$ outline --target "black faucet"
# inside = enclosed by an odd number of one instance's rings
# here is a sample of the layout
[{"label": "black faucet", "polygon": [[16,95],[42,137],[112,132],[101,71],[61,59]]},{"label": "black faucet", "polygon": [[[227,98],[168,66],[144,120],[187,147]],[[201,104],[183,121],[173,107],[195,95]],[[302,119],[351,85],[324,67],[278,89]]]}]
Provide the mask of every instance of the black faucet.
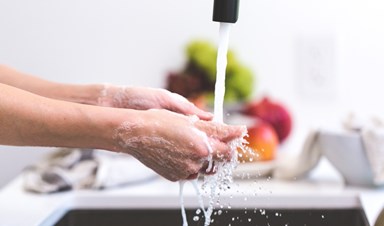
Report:
[{"label": "black faucet", "polygon": [[239,4],[239,0],[214,0],[213,15],[213,21],[220,22],[232,23],[236,23],[238,19]]}]

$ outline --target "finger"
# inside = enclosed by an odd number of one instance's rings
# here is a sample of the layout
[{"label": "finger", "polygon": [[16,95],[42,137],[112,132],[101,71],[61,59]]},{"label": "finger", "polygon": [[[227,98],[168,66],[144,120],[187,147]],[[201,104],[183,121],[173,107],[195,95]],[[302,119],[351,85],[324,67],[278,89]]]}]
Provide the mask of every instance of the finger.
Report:
[{"label": "finger", "polygon": [[169,110],[170,110],[187,115],[196,115],[199,119],[204,120],[212,120],[213,116],[213,114],[209,112],[203,110],[199,108],[185,98],[180,95],[175,93],[171,93],[171,103],[169,103]]},{"label": "finger", "polygon": [[185,114],[186,115],[196,115],[199,119],[207,121],[213,119],[213,114],[209,112],[203,110],[197,107],[192,103],[188,102],[178,106],[180,109],[181,113]]},{"label": "finger", "polygon": [[212,175],[216,173],[217,169],[216,165],[214,161],[212,161],[212,166],[210,166],[210,162],[208,161],[207,161],[203,164],[203,166],[200,171],[200,173],[208,175]]},{"label": "finger", "polygon": [[193,174],[192,174],[185,179],[189,180],[196,179],[198,177],[199,173],[195,173]]},{"label": "finger", "polygon": [[197,121],[195,124],[196,127],[207,134],[208,137],[216,139],[222,142],[228,142],[238,138],[244,137],[247,132],[246,126],[240,126],[228,125],[220,123],[207,122],[203,121]]},{"label": "finger", "polygon": [[230,146],[227,144],[214,139],[211,139],[209,142],[211,146],[212,150],[212,156],[213,160],[218,161],[230,161],[232,157],[232,152]]},{"label": "finger", "polygon": [[188,114],[191,115],[196,115],[199,119],[203,120],[208,121],[213,119],[213,114],[210,112],[205,111],[199,108],[192,104],[192,108]]}]

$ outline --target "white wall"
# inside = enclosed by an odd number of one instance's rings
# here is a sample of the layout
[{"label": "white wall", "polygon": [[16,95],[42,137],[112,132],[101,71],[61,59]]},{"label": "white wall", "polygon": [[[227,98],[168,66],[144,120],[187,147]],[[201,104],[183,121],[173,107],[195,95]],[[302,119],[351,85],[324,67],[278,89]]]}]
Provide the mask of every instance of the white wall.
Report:
[{"label": "white wall", "polygon": [[[257,75],[257,95],[267,94],[285,102],[291,109],[295,118],[295,133],[291,140],[295,147],[301,143],[303,131],[312,126],[321,126],[336,123],[350,110],[358,111],[367,114],[376,113],[382,115],[384,106],[380,101],[384,94],[383,84],[384,40],[384,4],[379,0],[242,0],[239,21],[232,30],[230,43],[241,59],[252,67]],[[183,46],[193,38],[206,38],[217,41],[218,24],[211,21],[213,0],[55,0],[40,0],[36,1],[20,0],[9,1],[0,0],[0,62],[51,80],[79,83],[105,82],[128,85],[137,85],[163,87],[167,71],[180,69],[184,63]],[[316,40],[320,37],[330,38],[335,52],[335,66],[331,92],[323,91],[318,94],[300,92],[306,84],[302,84],[297,75],[297,40]],[[41,152],[2,146],[0,153],[0,165],[3,170],[0,174],[0,186],[17,173],[25,165],[41,157]],[[17,166],[9,162],[20,162]]]}]

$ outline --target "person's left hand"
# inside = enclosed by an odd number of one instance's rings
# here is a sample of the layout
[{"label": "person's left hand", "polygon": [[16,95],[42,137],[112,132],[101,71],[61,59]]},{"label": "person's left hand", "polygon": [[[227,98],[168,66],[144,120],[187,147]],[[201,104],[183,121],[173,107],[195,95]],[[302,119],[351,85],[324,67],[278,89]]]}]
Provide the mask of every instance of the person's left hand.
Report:
[{"label": "person's left hand", "polygon": [[179,113],[186,115],[195,115],[204,120],[210,120],[214,117],[211,113],[204,111],[200,109],[190,102],[185,98],[178,94],[170,92],[164,89],[149,88],[143,87],[120,87],[110,85],[112,86],[105,86],[105,87],[98,101],[99,105],[104,106],[120,108],[126,108],[138,110],[159,109],[164,109]]},{"label": "person's left hand", "polygon": [[208,174],[214,174],[214,167],[207,169],[212,157],[213,162],[229,162],[233,157],[234,151],[230,144],[233,140],[242,138],[246,132],[246,126],[240,126],[228,125],[211,121],[199,120],[193,116],[187,116],[165,110],[134,111],[128,110],[132,112],[125,114],[117,114],[112,120],[117,122],[118,127],[114,129],[114,136],[105,136],[113,139],[111,140],[107,139],[107,144],[112,145],[108,150],[129,154],[133,156],[145,165],[167,179],[173,181],[189,179],[193,179],[197,177],[199,173]]}]

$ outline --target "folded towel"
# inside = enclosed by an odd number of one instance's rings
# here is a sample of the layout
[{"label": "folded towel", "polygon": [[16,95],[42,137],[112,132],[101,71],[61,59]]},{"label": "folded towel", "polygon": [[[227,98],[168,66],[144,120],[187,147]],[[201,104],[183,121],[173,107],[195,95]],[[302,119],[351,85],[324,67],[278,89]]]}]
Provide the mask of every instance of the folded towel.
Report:
[{"label": "folded towel", "polygon": [[24,188],[28,191],[39,193],[51,193],[75,189],[103,189],[149,181],[157,177],[154,172],[129,155],[108,152],[99,150],[79,149],[59,149],[37,164],[26,168],[23,172],[23,176]]},{"label": "folded towel", "polygon": [[317,166],[322,156],[322,153],[318,146],[318,138],[319,134],[318,130],[311,130],[308,134],[302,147],[302,149],[298,156],[296,156],[289,160],[285,158],[283,162],[280,162],[273,172],[273,177],[280,179],[296,179],[304,177],[313,169]]},{"label": "folded towel", "polygon": [[[330,161],[346,180],[347,183],[357,185],[380,186],[384,185],[384,123],[378,117],[373,117],[369,119],[363,119],[350,114],[342,124],[344,131],[338,132],[331,135],[319,129],[310,132],[306,139],[299,155],[293,159],[278,166],[273,173],[274,178],[287,179],[298,178],[307,175],[318,163],[322,157],[329,159]],[[343,133],[347,134],[352,132],[356,135],[354,140],[345,140],[349,138],[343,136]],[[350,153],[345,159],[345,155],[339,156],[342,153],[335,150],[335,148],[340,151],[346,151]],[[353,175],[352,168],[363,167],[363,168]],[[326,138],[327,144],[320,144]],[[343,150],[348,148],[351,150]]]},{"label": "folded towel", "polygon": [[373,180],[376,185],[384,185],[384,127],[376,125],[371,125],[373,126],[368,126],[362,129],[361,133],[367,156],[370,163],[371,168],[373,175]]},{"label": "folded towel", "polygon": [[379,186],[384,185],[384,123],[380,118],[375,116],[367,118],[364,118],[355,114],[351,113],[344,122],[344,128],[350,131],[355,131],[359,133],[362,139],[363,144],[372,174],[372,180],[374,185]]}]

